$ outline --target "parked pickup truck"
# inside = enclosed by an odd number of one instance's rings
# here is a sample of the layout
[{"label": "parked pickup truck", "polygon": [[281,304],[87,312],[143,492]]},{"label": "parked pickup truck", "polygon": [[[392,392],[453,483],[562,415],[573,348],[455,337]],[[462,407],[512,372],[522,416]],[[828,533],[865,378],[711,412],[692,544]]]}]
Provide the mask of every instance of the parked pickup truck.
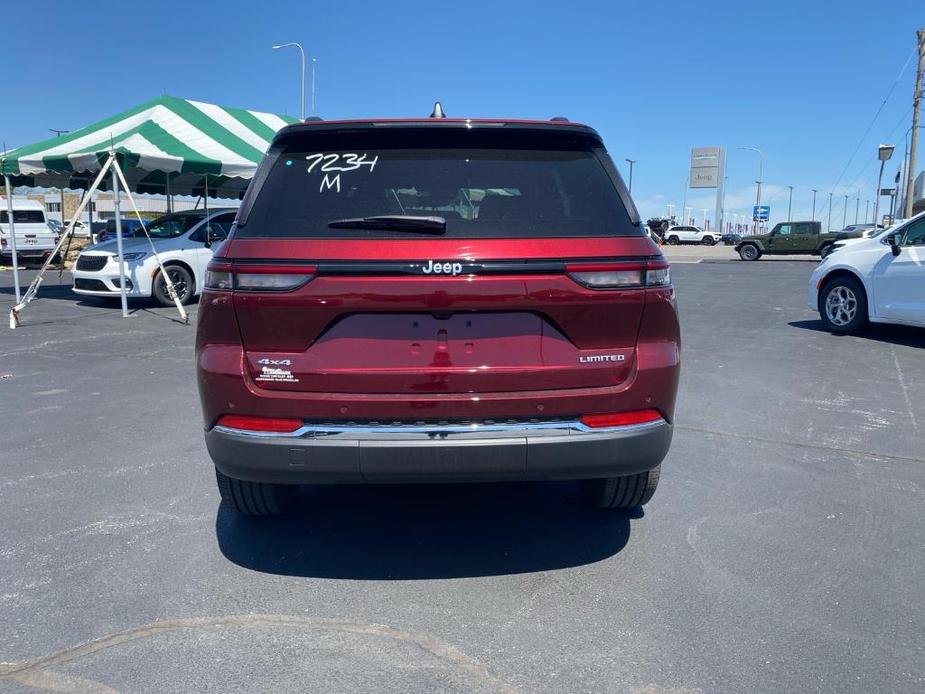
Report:
[{"label": "parked pickup truck", "polygon": [[852,232],[841,231],[822,233],[820,221],[797,221],[776,224],[769,233],[745,237],[734,247],[743,260],[754,261],[766,254],[784,255],[799,254],[826,256],[833,248],[834,241],[849,238],[859,238],[862,231]]}]

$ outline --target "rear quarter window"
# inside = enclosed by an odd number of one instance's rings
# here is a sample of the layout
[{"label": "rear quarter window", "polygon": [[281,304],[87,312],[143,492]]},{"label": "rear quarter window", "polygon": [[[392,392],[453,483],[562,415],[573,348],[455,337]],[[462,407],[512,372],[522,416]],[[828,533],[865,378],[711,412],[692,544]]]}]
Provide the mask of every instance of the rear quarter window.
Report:
[{"label": "rear quarter window", "polygon": [[[14,223],[31,224],[44,224],[46,220],[44,212],[40,210],[13,210],[13,217]],[[9,218],[8,211],[4,210],[0,213],[0,223],[4,224],[9,223]]]},{"label": "rear quarter window", "polygon": [[409,234],[395,231],[329,228],[328,223],[339,219],[385,215],[439,216],[446,220],[446,237],[469,238],[496,237],[639,236],[642,229],[633,223],[606,165],[611,165],[605,151],[588,138],[502,133],[480,133],[463,130],[437,133],[408,130],[401,132],[321,133],[294,137],[269,154],[241,211],[235,237],[358,238],[408,238]]}]

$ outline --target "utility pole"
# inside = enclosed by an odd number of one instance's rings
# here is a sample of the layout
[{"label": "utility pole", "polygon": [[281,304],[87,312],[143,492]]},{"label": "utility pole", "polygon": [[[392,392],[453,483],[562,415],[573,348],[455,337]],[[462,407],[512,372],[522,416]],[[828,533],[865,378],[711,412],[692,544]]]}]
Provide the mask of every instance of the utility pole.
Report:
[{"label": "utility pole", "polygon": [[917,31],[918,51],[918,62],[913,99],[913,112],[912,135],[905,195],[905,206],[904,215],[907,219],[912,216],[913,204],[913,194],[918,136],[922,95],[923,72],[925,72],[925,28],[921,28]]},{"label": "utility pole", "polygon": [[791,221],[792,203],[792,199],[793,185],[788,186],[789,190],[788,210],[788,214],[787,221],[789,222]]},{"label": "utility pole", "polygon": [[816,196],[818,190],[819,189],[812,189],[813,194],[812,211],[812,221],[815,221]]}]

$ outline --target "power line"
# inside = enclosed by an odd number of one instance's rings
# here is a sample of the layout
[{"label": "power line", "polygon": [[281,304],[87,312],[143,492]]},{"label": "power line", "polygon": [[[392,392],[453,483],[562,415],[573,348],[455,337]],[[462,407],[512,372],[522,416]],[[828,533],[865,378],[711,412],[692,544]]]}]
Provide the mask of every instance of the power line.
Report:
[{"label": "power line", "polygon": [[[892,136],[901,126],[905,124],[907,118],[911,112],[913,107],[911,105],[894,127],[883,139],[884,142],[889,141]],[[854,182],[849,188],[857,188],[857,180],[861,178],[861,176],[866,174],[871,165],[875,163],[875,160],[870,160],[864,165],[859,173],[855,177]],[[869,175],[865,180],[865,187],[869,180]]]},{"label": "power line", "polygon": [[913,49],[887,93],[871,121],[864,132],[851,156],[842,171],[831,190],[832,193],[840,182],[853,161],[857,153],[867,137],[880,115],[882,111],[905,72],[912,59],[917,54],[917,50]]}]

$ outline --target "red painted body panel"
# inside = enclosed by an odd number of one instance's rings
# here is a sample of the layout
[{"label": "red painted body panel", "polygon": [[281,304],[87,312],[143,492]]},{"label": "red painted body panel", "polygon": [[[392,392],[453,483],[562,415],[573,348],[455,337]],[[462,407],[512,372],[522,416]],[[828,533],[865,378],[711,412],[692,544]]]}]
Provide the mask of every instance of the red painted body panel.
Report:
[{"label": "red painted body panel", "polygon": [[329,260],[449,260],[460,259],[485,260],[648,257],[661,255],[659,249],[647,236],[628,237],[530,238],[483,239],[424,238],[368,240],[308,239],[231,239],[222,245],[219,256],[237,259],[268,259],[318,261]]},{"label": "red painted body panel", "polygon": [[[644,305],[635,346],[630,349],[606,349],[607,353],[625,353],[628,361],[622,367],[608,368],[595,364],[591,367],[601,379],[601,385],[575,387],[577,382],[567,382],[568,387],[562,387],[561,373],[549,379],[534,366],[522,365],[520,377],[541,380],[541,390],[532,380],[529,390],[501,390],[490,381],[492,374],[477,391],[416,393],[406,382],[400,387],[393,384],[394,392],[375,392],[379,384],[399,378],[394,372],[372,376],[364,392],[315,392],[269,388],[257,384],[250,373],[251,355],[245,354],[230,293],[205,290],[201,300],[197,350],[198,375],[205,423],[209,427],[223,414],[231,413],[275,417],[293,417],[316,421],[387,420],[478,420],[511,417],[557,417],[628,410],[656,408],[672,422],[680,369],[680,338],[672,287],[622,291],[610,296],[634,291]],[[445,366],[437,365],[428,373],[443,384],[458,374],[448,373]],[[364,367],[358,364],[354,370],[346,369],[344,382],[362,383]],[[519,368],[508,366],[498,372],[498,384],[510,383]],[[414,377],[428,374],[425,370]]]}]

